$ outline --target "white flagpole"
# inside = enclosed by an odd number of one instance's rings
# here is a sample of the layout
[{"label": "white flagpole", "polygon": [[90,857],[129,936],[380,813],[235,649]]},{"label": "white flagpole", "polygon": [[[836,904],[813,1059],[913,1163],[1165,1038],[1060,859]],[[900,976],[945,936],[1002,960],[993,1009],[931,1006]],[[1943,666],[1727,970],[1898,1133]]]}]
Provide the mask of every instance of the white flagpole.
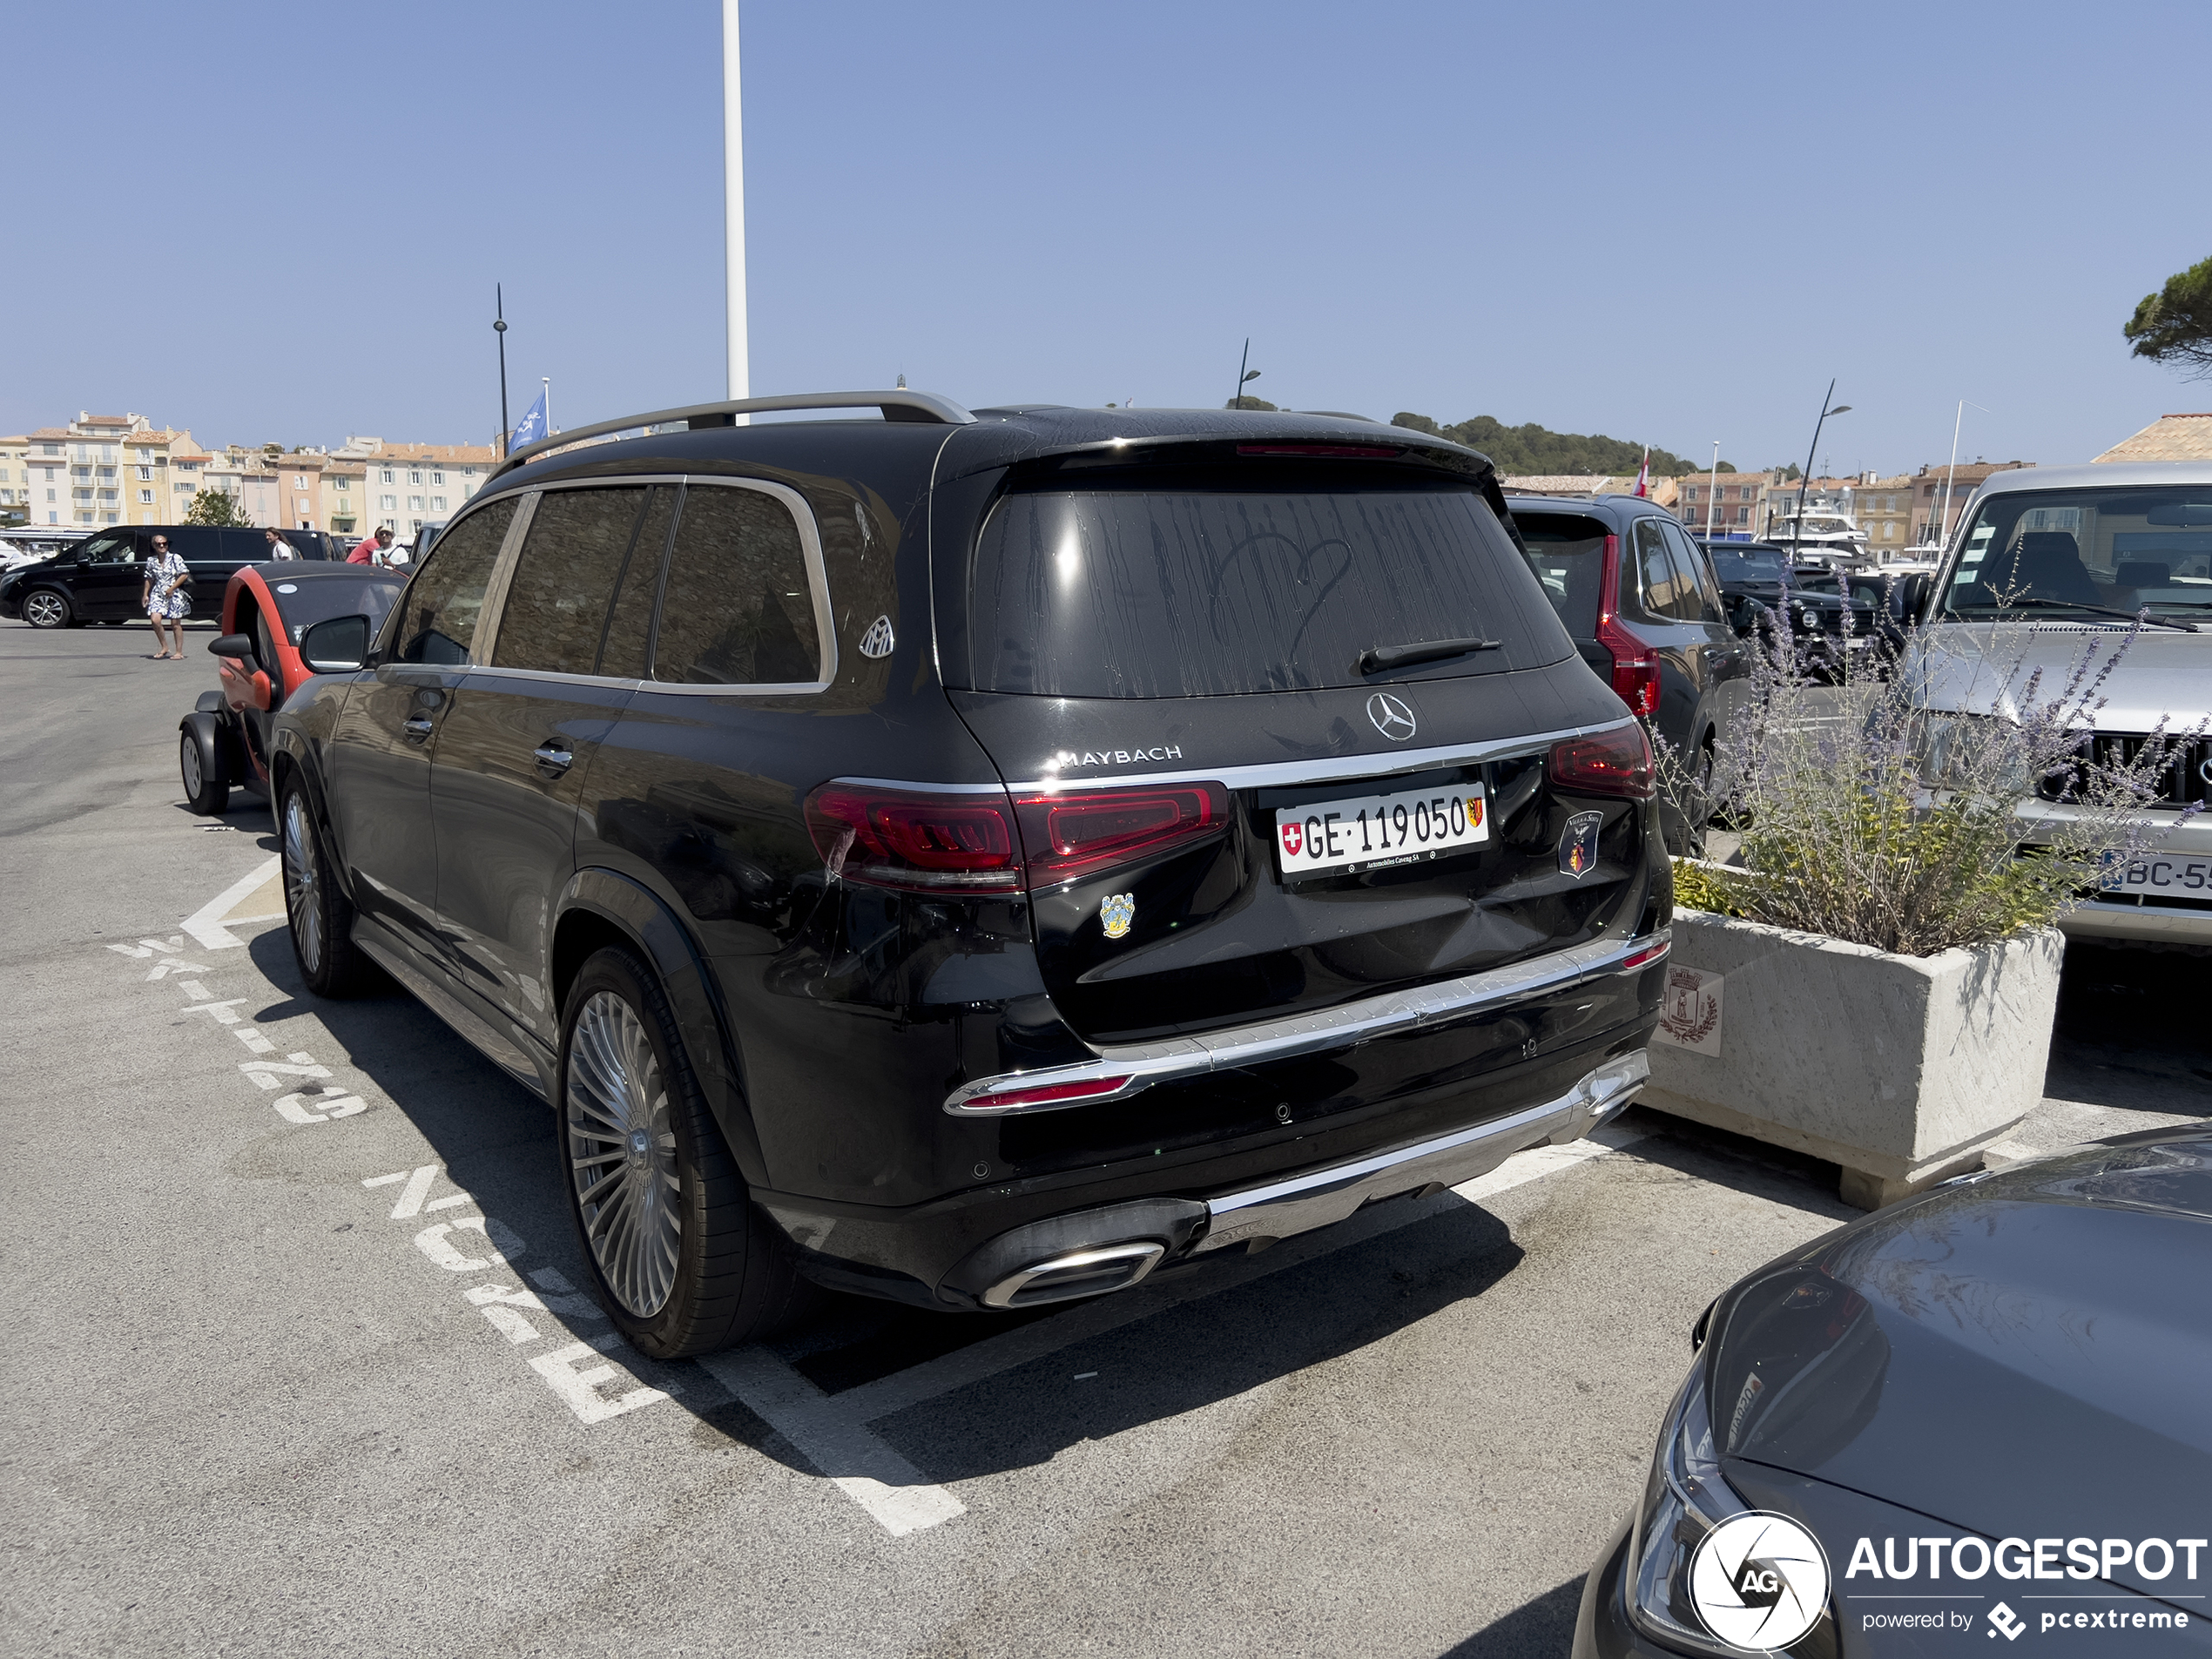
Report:
[{"label": "white flagpole", "polygon": [[[746,304],[740,59],[739,55],[739,0],[723,0],[725,203],[725,287],[727,325],[727,397],[734,401],[750,397],[748,324]],[[749,416],[738,415],[736,423],[749,424]]]},{"label": "white flagpole", "polygon": [[554,435],[555,429],[551,416],[550,399],[550,377],[542,377],[543,395],[542,400],[545,414],[545,430],[541,436],[550,436]]},{"label": "white flagpole", "polygon": [[1721,444],[1716,439],[1714,442],[1714,454],[1712,468],[1710,476],[1706,531],[1706,539],[1710,540],[1714,534],[1717,476],[1717,462]]}]

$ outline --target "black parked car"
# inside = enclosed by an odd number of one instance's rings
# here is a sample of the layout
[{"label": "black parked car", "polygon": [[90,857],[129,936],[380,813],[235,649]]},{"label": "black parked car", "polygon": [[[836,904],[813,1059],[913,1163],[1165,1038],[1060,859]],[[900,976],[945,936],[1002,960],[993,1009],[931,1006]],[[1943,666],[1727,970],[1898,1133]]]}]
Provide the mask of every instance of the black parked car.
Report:
[{"label": "black parked car", "polygon": [[1577,1659],[1784,1651],[1802,1656],[1970,1650],[2021,1633],[2201,1653],[2212,1645],[2212,1550],[2203,1517],[2212,1466],[2203,1393],[2212,1332],[2212,1125],[2151,1130],[1945,1186],[1869,1216],[1760,1269],[1723,1294],[1696,1323],[1697,1360],[1665,1421],[1643,1496],[1603,1547],[1585,1585],[1573,1649]]},{"label": "black parked car", "polygon": [[1786,613],[1804,663],[1817,673],[1834,676],[1884,637],[1879,604],[1859,594],[1854,577],[1854,597],[1848,626],[1837,574],[1825,565],[1791,563],[1786,545],[1714,539],[1698,542],[1710,557],[1731,625],[1741,636],[1754,637]]},{"label": "black parked car", "polygon": [[[794,1276],[938,1309],[1008,1309],[1123,1289],[1157,1270],[1321,1226],[1374,1199],[1462,1179],[1523,1146],[1581,1135],[1636,1091],[1669,936],[1671,894],[1642,731],[1580,659],[1514,545],[1490,462],[1452,443],[1351,419],[1235,412],[984,409],[903,390],[708,406],[604,422],[517,452],[436,540],[356,672],[310,681],[277,718],[273,771],[293,939],[307,983],[334,995],[375,961],[558,1110],[558,1169],[609,1314],[644,1350],[669,1356],[738,1341],[776,1315]],[[730,426],[733,411],[860,407],[889,417]],[[690,428],[564,450],[602,432],[687,423]]]},{"label": "black parked car", "polygon": [[[1509,502],[1541,584],[1583,657],[1609,684],[1632,711],[1648,719],[1669,745],[1709,776],[1715,751],[1749,692],[1748,651],[1730,625],[1712,569],[1674,516],[1643,497],[1614,496],[1587,499],[1514,496]],[[1669,802],[1662,810],[1669,845],[1683,853],[1702,846],[1705,824],[1688,821]]]},{"label": "black parked car", "polygon": [[[115,624],[142,617],[143,568],[154,536],[163,536],[192,570],[190,619],[213,620],[220,617],[226,581],[236,570],[268,559],[269,549],[263,529],[219,529],[202,525],[117,526],[87,535],[49,560],[16,569],[0,579],[0,617],[22,619],[35,627],[54,628],[99,622]],[[326,534],[305,529],[280,532],[302,560],[344,557]]]}]

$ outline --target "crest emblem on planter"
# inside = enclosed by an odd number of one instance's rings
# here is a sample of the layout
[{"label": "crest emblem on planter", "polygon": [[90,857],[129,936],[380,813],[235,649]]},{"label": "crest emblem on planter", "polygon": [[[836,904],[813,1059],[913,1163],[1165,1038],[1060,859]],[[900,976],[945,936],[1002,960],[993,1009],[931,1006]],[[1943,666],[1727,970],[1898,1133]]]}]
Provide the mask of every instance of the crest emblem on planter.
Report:
[{"label": "crest emblem on planter", "polygon": [[1118,940],[1127,935],[1132,924],[1135,912],[1134,896],[1133,893],[1108,896],[1101,902],[1100,915],[1104,934],[1108,939]]},{"label": "crest emblem on planter", "polygon": [[1597,860],[1599,833],[1602,823],[1602,814],[1596,812],[1577,813],[1568,819],[1558,847],[1558,867],[1561,871],[1578,880],[1594,867]]},{"label": "crest emblem on planter", "polygon": [[1711,1055],[1720,1055],[1723,975],[1670,963],[1667,968],[1655,1042]]}]

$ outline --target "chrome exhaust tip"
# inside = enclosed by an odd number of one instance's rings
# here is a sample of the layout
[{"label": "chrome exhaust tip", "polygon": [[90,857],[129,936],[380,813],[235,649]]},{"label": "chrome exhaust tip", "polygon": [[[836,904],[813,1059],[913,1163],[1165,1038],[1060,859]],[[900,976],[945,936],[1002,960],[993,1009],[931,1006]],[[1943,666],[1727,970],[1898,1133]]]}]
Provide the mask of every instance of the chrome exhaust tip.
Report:
[{"label": "chrome exhaust tip", "polygon": [[1145,1278],[1167,1252],[1164,1243],[1148,1238],[1082,1250],[1035,1262],[1002,1278],[982,1292],[979,1299],[991,1309],[1012,1309],[1084,1298],[1130,1288]]}]

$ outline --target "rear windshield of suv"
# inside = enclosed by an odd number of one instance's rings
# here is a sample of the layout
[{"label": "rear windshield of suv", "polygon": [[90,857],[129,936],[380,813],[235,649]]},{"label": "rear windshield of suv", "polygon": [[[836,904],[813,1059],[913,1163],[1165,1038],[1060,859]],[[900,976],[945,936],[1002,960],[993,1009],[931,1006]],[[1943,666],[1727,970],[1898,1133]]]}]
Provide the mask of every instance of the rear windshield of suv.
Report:
[{"label": "rear windshield of suv", "polygon": [[[1444,678],[1535,667],[1562,660],[1573,650],[1496,517],[1474,490],[1445,487],[1298,491],[1268,489],[1115,489],[1009,494],[995,507],[980,536],[968,586],[973,690],[1071,697],[1131,698],[1238,694],[1359,685],[1406,678]],[[1453,638],[1496,640],[1499,646],[1368,680],[1358,663],[1368,650]]]},{"label": "rear windshield of suv", "polygon": [[1529,550],[1530,562],[1543,593],[1563,624],[1575,637],[1595,637],[1605,541],[1610,528],[1604,521],[1577,514],[1515,509],[1515,523]]}]

